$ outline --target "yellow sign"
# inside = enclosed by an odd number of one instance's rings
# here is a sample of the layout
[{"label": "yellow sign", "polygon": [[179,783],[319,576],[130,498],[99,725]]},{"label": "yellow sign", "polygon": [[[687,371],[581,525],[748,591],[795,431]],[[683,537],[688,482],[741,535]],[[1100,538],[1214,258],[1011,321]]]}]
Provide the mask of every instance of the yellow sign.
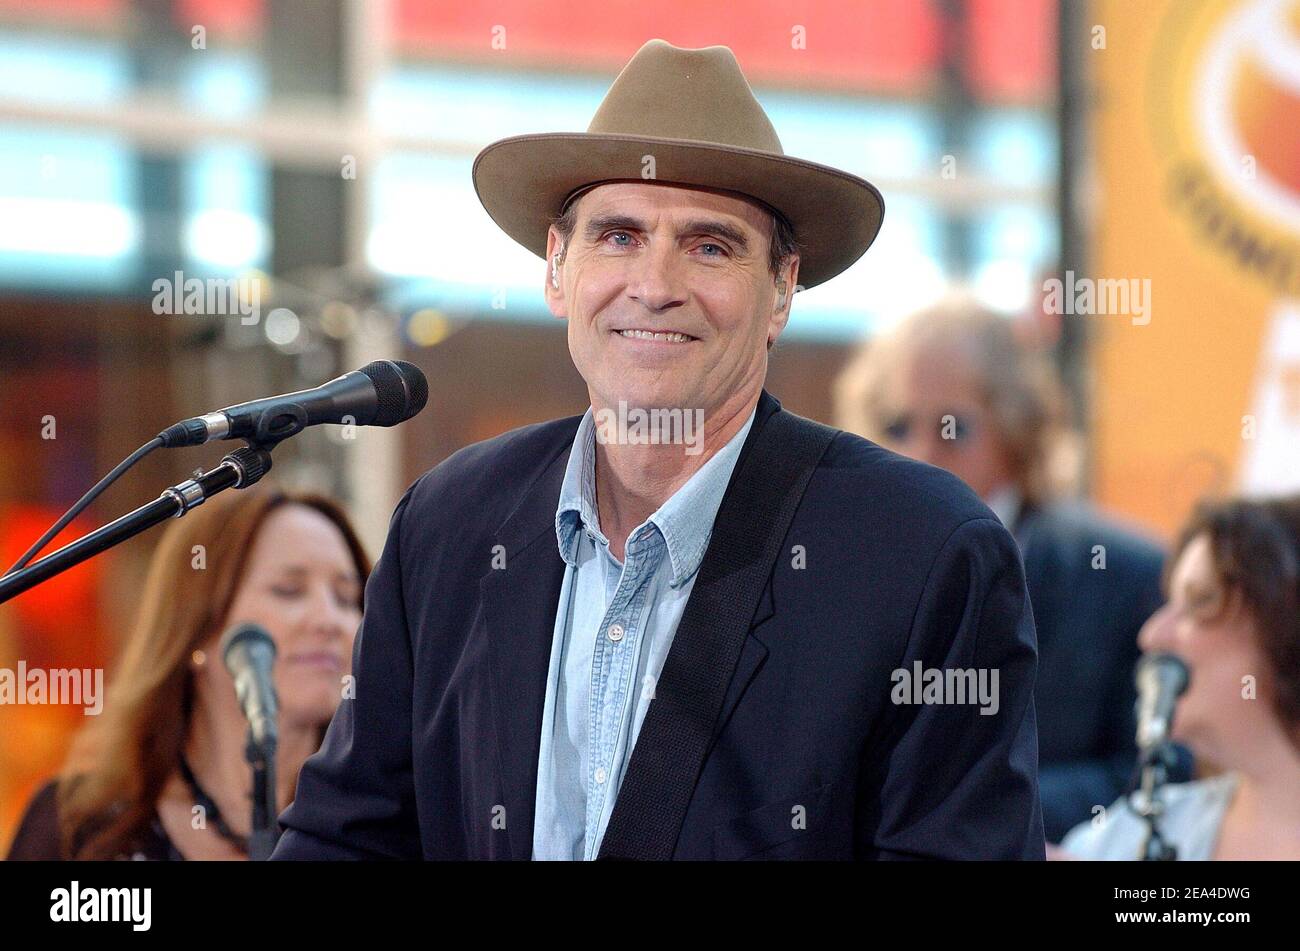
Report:
[{"label": "yellow sign", "polygon": [[1210,491],[1278,492],[1300,488],[1300,0],[1100,0],[1088,42],[1098,97],[1093,127],[1099,186],[1089,270],[1100,281],[1150,281],[1145,322],[1102,316],[1075,316],[1093,323],[1094,484],[1099,501],[1169,533],[1184,519],[1194,499]]}]

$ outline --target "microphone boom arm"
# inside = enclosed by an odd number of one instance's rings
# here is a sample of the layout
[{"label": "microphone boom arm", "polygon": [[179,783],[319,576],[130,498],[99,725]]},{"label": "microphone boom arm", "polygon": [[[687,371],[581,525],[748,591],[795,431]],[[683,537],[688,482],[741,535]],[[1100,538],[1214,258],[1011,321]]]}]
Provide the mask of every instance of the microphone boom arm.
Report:
[{"label": "microphone boom arm", "polygon": [[251,444],[227,454],[216,467],[163,491],[159,498],[128,513],[20,570],[0,578],[0,604],[92,557],[172,517],[180,517],[212,496],[229,488],[245,488],[260,480],[272,466],[270,450],[256,444]]}]

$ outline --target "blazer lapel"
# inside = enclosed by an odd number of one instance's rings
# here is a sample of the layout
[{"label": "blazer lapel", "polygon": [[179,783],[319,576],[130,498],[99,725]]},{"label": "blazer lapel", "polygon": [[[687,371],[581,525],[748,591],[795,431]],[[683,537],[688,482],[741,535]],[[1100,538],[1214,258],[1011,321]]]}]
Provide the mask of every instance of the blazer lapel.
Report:
[{"label": "blazer lapel", "polygon": [[714,733],[720,732],[727,722],[732,711],[767,658],[768,649],[757,633],[764,622],[775,615],[770,580],[765,589],[750,627],[750,631],[744,642],[733,674],[721,707]]},{"label": "blazer lapel", "polygon": [[[775,610],[770,578],[757,604],[754,615],[750,623],[750,633],[743,643],[736,667],[721,706],[715,731],[720,731],[727,721],[732,711],[766,659],[768,652],[767,648],[755,632],[762,624],[774,616]],[[727,490],[731,492],[742,465],[749,454],[756,437],[756,432],[767,419],[781,408],[779,401],[763,389],[756,411],[754,423],[738,458]]]},{"label": "blazer lapel", "polygon": [[555,513],[570,447],[566,447],[552,462],[497,533],[497,543],[503,546],[506,567],[489,571],[479,582],[484,632],[488,641],[491,699],[511,856],[523,860],[531,859],[538,755],[552,636],[565,567],[558,550],[555,529]]}]

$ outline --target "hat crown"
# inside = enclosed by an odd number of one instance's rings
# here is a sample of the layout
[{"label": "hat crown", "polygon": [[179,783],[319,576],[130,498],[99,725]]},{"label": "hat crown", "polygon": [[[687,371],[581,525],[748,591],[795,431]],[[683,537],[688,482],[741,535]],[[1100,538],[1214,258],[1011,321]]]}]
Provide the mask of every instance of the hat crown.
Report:
[{"label": "hat crown", "polygon": [[627,135],[697,141],[784,154],[777,133],[749,86],[732,51],[724,45],[693,49],[678,48],[661,39],[652,39],[643,45],[615,79],[588,127],[588,133]]}]

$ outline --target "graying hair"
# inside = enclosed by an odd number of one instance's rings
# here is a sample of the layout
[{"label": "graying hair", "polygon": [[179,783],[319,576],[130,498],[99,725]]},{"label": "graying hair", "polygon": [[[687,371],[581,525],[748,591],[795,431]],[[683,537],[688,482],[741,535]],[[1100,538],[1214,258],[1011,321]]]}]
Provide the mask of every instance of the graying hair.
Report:
[{"label": "graying hair", "polygon": [[909,316],[893,329],[863,343],[837,377],[833,386],[837,426],[878,442],[889,442],[885,430],[890,408],[885,404],[888,380],[907,355],[936,346],[953,347],[968,353],[980,388],[1010,462],[1019,491],[1029,502],[1042,502],[1070,491],[1078,477],[1078,448],[1066,422],[1066,396],[1046,352],[1023,345],[1014,334],[1011,320],[984,306],[967,293],[956,292]]}]

